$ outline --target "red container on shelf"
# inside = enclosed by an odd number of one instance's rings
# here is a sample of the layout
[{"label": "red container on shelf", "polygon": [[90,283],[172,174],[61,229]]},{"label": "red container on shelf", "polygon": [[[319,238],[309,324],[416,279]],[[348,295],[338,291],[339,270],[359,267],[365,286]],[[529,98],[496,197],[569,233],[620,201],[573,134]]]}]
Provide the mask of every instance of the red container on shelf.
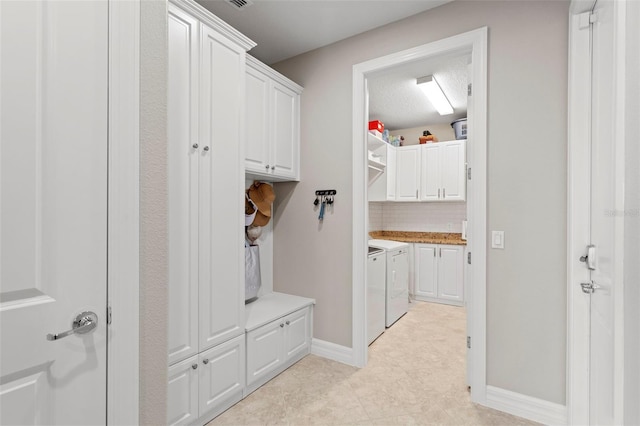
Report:
[{"label": "red container on shelf", "polygon": [[369,121],[369,130],[376,130],[382,133],[384,130],[384,125],[381,121],[377,120],[373,120],[375,121]]}]

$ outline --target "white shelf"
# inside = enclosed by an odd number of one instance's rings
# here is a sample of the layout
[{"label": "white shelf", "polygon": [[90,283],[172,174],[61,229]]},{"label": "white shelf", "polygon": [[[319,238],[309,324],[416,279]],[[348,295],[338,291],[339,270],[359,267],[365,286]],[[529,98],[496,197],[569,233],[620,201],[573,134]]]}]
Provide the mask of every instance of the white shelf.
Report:
[{"label": "white shelf", "polygon": [[266,295],[261,296],[256,300],[245,305],[245,330],[248,332],[267,324],[275,319],[280,318],[308,306],[315,304],[315,300],[308,298],[281,293],[274,292]]},{"label": "white shelf", "polygon": [[376,136],[370,132],[368,132],[368,150],[373,151],[382,146],[386,144],[386,142],[382,139]]}]

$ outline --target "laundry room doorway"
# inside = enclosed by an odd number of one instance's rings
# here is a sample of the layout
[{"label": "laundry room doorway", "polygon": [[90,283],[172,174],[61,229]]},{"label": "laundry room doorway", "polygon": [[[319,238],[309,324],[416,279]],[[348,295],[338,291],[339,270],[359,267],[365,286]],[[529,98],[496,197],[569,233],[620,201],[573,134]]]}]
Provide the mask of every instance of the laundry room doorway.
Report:
[{"label": "laundry room doorway", "polygon": [[467,369],[472,401],[483,404],[486,398],[486,238],[487,221],[486,210],[487,143],[486,138],[487,94],[487,27],[472,31],[354,65],[353,70],[353,241],[352,249],[353,269],[353,321],[352,340],[355,364],[364,367],[367,362],[367,327],[366,298],[368,234],[369,230],[367,143],[367,124],[369,116],[368,79],[378,73],[417,62],[455,54],[467,54],[471,59],[469,70],[470,79],[467,103],[468,123],[467,167],[470,171],[467,182],[467,254],[464,260],[465,302],[467,313],[467,332],[468,340]]}]

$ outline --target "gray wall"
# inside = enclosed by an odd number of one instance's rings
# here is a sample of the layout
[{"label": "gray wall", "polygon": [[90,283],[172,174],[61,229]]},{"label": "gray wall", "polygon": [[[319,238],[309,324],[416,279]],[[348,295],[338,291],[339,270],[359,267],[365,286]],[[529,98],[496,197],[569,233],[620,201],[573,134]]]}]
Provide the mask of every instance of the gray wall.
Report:
[{"label": "gray wall", "polygon": [[[488,384],[564,405],[565,400],[566,280],[566,162],[568,1],[538,2],[455,1],[432,10],[276,64],[275,68],[303,86],[301,128],[301,183],[276,184],[277,196],[274,222],[274,290],[316,298],[314,337],[351,348],[352,158],[352,66],[357,63],[485,26],[489,26],[488,123],[488,229],[505,230],[505,250],[488,250],[487,310]],[[333,210],[320,225],[312,203],[316,189],[338,189]]]},{"label": "gray wall", "polygon": [[141,1],[140,84],[140,273],[140,425],[160,425],[166,423],[167,385],[167,285],[168,281],[167,264],[167,194],[166,167],[167,136],[166,132],[167,76],[167,1]]}]

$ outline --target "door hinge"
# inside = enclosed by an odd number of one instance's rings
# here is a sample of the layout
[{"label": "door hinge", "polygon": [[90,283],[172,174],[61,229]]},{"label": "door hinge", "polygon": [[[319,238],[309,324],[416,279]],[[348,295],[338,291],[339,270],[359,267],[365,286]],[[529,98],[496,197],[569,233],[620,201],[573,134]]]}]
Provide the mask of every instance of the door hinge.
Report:
[{"label": "door hinge", "polygon": [[471,180],[471,169],[469,166],[467,169],[467,179],[470,180]]},{"label": "door hinge", "polygon": [[470,349],[471,347],[471,336],[467,336],[467,348]]},{"label": "door hinge", "polygon": [[471,262],[471,252],[468,252],[467,255],[467,262],[470,266]]},{"label": "door hinge", "polygon": [[473,95],[472,94],[472,85],[470,82],[467,87],[468,95],[469,96]]},{"label": "door hinge", "polygon": [[589,12],[585,12],[579,15],[578,16],[578,28],[581,30],[588,29],[593,23],[597,22],[597,16],[595,13]]},{"label": "door hinge", "polygon": [[112,322],[112,309],[110,305],[108,305],[107,308],[107,323],[109,326]]}]

